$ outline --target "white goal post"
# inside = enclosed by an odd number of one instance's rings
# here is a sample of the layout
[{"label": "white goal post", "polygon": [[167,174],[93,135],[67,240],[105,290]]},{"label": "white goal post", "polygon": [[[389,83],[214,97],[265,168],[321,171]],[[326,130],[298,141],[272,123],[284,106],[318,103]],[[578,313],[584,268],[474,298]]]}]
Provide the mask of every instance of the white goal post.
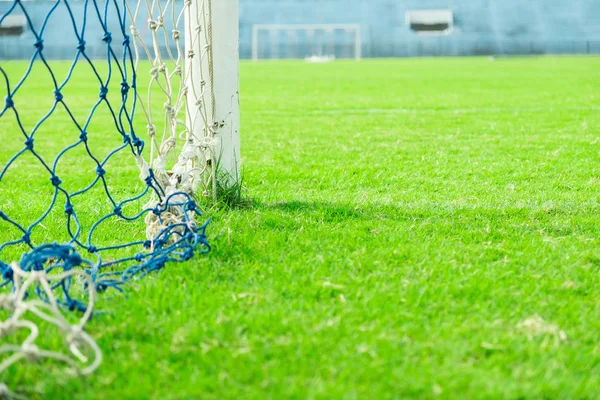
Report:
[{"label": "white goal post", "polygon": [[[199,10],[200,0],[191,0],[191,13],[186,15],[186,52],[206,51],[206,56],[192,57],[191,84],[194,88],[190,92],[195,98],[188,99],[195,103],[205,101],[208,121],[204,120],[197,108],[187,115],[189,125],[192,126],[198,136],[202,136],[202,127],[205,121],[216,136],[215,149],[216,164],[211,167],[217,169],[217,175],[213,181],[213,187],[219,179],[221,184],[229,185],[236,184],[240,177],[240,150],[239,83],[239,19],[238,0],[204,0],[205,6]],[[199,35],[200,43],[196,44],[193,38],[194,32],[203,30]]]},{"label": "white goal post", "polygon": [[228,186],[236,184],[240,179],[239,94],[239,21],[238,0],[191,0],[190,12],[186,13],[185,22],[186,53],[190,61],[190,88],[188,101],[197,107],[189,107],[186,116],[188,126],[196,137],[210,137],[211,132],[215,137],[213,148],[213,155],[206,161],[212,163],[208,168],[214,171],[211,184],[213,195],[216,195],[217,184]]},{"label": "white goal post", "polygon": [[252,30],[252,60],[257,60],[266,58],[321,59],[351,58],[361,60],[361,29],[359,24],[254,24]]}]

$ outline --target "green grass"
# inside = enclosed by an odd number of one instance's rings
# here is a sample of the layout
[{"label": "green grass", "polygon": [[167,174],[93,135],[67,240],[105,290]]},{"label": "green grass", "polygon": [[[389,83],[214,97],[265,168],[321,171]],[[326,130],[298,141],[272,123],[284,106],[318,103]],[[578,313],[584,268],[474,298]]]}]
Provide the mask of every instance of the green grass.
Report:
[{"label": "green grass", "polygon": [[[242,145],[245,186],[252,206],[235,209],[206,209],[213,221],[208,232],[214,251],[185,264],[175,264],[129,287],[128,297],[102,297],[100,307],[107,312],[92,320],[88,328],[104,351],[105,361],[95,375],[80,379],[68,379],[57,365],[17,366],[0,379],[36,398],[68,399],[312,398],[316,399],[411,398],[597,398],[600,385],[600,242],[600,57],[547,57],[490,61],[486,58],[381,60],[311,64],[300,62],[241,63]],[[124,165],[112,182],[126,193],[137,172]],[[22,142],[0,122],[0,136],[6,151],[18,149]],[[83,82],[77,96],[96,96],[97,84]],[[31,110],[52,95],[41,89],[29,102]],[[33,179],[11,187],[32,192],[39,183]],[[69,121],[56,119],[56,138]],[[54,152],[65,143],[58,139],[46,143]],[[528,323],[542,317],[541,330]],[[28,205],[12,205],[26,215]],[[5,207],[7,196],[2,194],[0,207]],[[14,62],[12,71],[24,67]]]}]

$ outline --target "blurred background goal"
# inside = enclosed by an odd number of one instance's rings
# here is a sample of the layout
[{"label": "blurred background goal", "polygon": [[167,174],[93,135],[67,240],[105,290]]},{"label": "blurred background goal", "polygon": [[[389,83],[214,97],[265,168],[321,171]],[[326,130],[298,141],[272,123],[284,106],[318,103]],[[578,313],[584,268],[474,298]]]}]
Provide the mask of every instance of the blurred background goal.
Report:
[{"label": "blurred background goal", "polygon": [[267,59],[304,59],[317,61],[322,60],[330,60],[338,58],[359,60],[361,56],[361,30],[359,24],[290,24],[272,25],[254,24],[252,30],[252,60]]}]

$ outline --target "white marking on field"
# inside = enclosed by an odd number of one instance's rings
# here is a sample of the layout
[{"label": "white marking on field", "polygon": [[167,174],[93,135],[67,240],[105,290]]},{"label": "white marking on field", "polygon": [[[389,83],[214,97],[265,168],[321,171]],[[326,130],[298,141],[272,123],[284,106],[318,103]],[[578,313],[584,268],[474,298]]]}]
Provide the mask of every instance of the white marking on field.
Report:
[{"label": "white marking on field", "polygon": [[558,325],[548,322],[538,315],[534,315],[520,322],[516,326],[517,329],[527,335],[530,340],[538,336],[552,336],[561,341],[566,341],[567,337],[565,332],[560,329]]},{"label": "white marking on field", "polygon": [[[351,114],[433,114],[442,113],[465,114],[503,113],[540,112],[577,111],[600,111],[600,107],[589,106],[591,107],[558,107],[554,108],[542,107],[484,107],[462,108],[442,108],[438,109],[426,108],[371,108],[365,109],[347,108],[323,110],[305,110],[301,112],[302,116],[313,115],[328,115]],[[266,110],[257,112],[260,115],[294,115],[298,114],[298,110]]]}]

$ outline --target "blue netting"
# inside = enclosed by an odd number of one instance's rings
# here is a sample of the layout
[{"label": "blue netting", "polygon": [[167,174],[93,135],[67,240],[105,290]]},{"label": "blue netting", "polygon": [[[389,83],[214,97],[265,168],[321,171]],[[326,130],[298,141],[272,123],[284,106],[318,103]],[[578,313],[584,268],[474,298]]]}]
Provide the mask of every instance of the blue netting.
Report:
[{"label": "blue netting", "polygon": [[[77,20],[67,0],[57,0],[51,7],[40,27],[34,24],[28,8],[34,3],[14,0],[8,10],[0,14],[0,24],[10,15],[21,14],[26,18],[28,30],[33,34],[33,53],[26,71],[18,81],[12,82],[6,69],[0,65],[0,78],[7,94],[0,112],[0,118],[14,118],[19,132],[9,132],[3,140],[17,141],[17,134],[23,139],[23,146],[4,165],[0,165],[0,185],[12,185],[7,175],[21,158],[33,156],[38,167],[42,167],[47,174],[47,183],[53,192],[47,210],[27,223],[19,222],[20,216],[0,210],[0,228],[19,232],[18,237],[0,243],[0,287],[11,287],[13,283],[12,259],[5,259],[8,250],[25,246],[29,249],[21,258],[20,265],[24,271],[45,270],[52,273],[81,268],[89,273],[98,291],[102,292],[112,288],[121,291],[124,283],[164,267],[167,262],[189,260],[196,252],[208,252],[210,248],[205,235],[207,223],[197,224],[196,220],[202,216],[194,199],[184,192],[165,194],[151,168],[144,180],[143,189],[139,193],[124,200],[118,200],[107,180],[108,162],[119,154],[129,152],[132,164],[144,152],[144,142],[134,131],[134,117],[136,110],[137,75],[127,27],[126,0],[111,0],[101,3],[96,0],[86,0],[82,19]],[[65,79],[61,83],[44,54],[44,36],[51,18],[59,6],[69,15],[69,19],[51,22],[71,25],[77,41],[73,59]],[[30,130],[26,129],[19,112],[20,105],[30,101],[21,89],[26,81],[34,79],[32,69],[39,64],[47,71],[53,86],[53,106]],[[150,240],[141,239],[124,243],[96,244],[95,233],[110,220],[140,221],[139,229],[144,230],[143,218],[153,213],[164,228]],[[98,96],[85,120],[77,118],[64,91],[77,65],[85,63],[99,84]],[[49,118],[59,111],[67,113],[69,121],[77,128],[78,136],[50,161],[38,149],[38,131],[44,126],[48,132]],[[64,177],[57,174],[59,162],[78,149],[83,149],[95,168],[93,181],[83,189],[71,190],[63,184]],[[98,156],[90,142],[89,123],[101,106],[111,115],[105,122],[108,127],[103,134],[118,135],[121,143],[104,157]],[[31,236],[59,207],[64,219],[63,227],[70,239],[63,243],[37,244]],[[77,200],[99,189],[110,204],[111,211],[102,216],[89,228],[83,229],[80,216],[88,212],[90,207],[76,206]],[[69,309],[85,309],[85,303],[79,297],[85,283],[69,278],[55,284],[53,289],[60,293],[60,303]],[[92,20],[101,27],[100,36],[106,51],[106,59],[94,62],[86,53],[86,39],[91,40],[86,28]],[[179,222],[163,225],[163,215],[175,213],[181,217]],[[124,211],[127,206],[144,201],[148,204],[130,215]],[[109,99],[109,88],[114,87],[116,80],[119,87],[119,102]],[[101,61],[108,73],[103,77],[97,65]],[[109,26],[114,26],[115,15],[118,21],[118,30],[109,31]],[[98,30],[94,30],[93,39],[97,39]]]}]

